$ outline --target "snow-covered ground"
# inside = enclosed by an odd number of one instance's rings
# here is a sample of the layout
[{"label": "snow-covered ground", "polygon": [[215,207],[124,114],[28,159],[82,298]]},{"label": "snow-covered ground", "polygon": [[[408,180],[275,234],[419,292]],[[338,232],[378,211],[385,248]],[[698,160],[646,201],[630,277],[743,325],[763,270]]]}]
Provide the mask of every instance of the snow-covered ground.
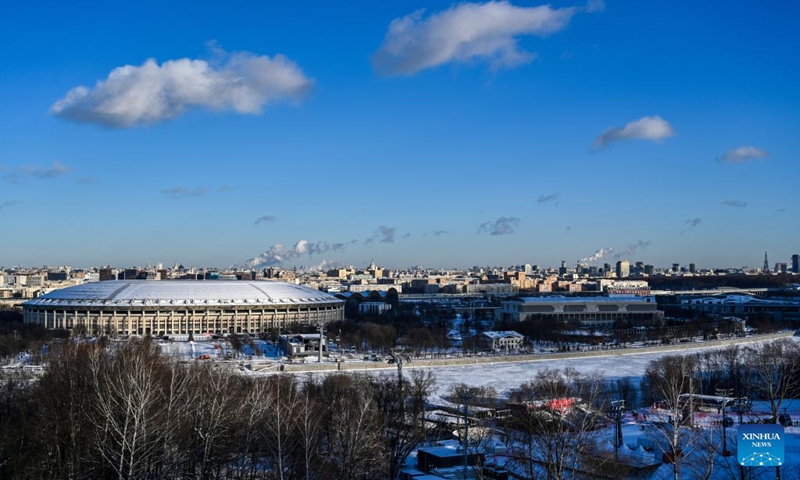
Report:
[{"label": "snow-covered ground", "polygon": [[[639,352],[635,350],[620,350],[617,355],[599,357],[544,359],[529,362],[443,367],[433,367],[437,382],[437,394],[446,394],[452,385],[463,382],[469,385],[494,387],[501,396],[505,396],[513,389],[533,378],[540,371],[546,369],[560,369],[571,368],[585,374],[597,373],[608,380],[613,380],[628,377],[637,382],[643,376],[648,363],[652,360],[671,355],[688,355],[710,350],[726,348],[726,345],[693,349],[679,349],[654,352]],[[796,341],[800,341],[799,337],[792,337]],[[414,368],[412,363],[407,368]]]},{"label": "snow-covered ground", "polygon": [[[700,353],[704,351],[726,348],[728,346],[703,346],[699,343],[697,348],[686,349],[680,346],[672,350],[664,350],[656,352],[631,349],[615,351],[614,355],[594,357],[562,358],[549,358],[545,356],[532,361],[522,362],[454,366],[416,367],[413,362],[404,364],[404,369],[427,368],[432,369],[436,378],[436,395],[446,395],[454,384],[463,383],[473,386],[493,387],[500,396],[506,396],[513,389],[536,376],[537,372],[547,369],[560,369],[571,368],[585,374],[596,374],[610,381],[628,377],[637,385],[650,361],[669,355],[686,355]],[[165,342],[160,344],[162,351],[171,356],[186,359],[207,358],[213,360],[221,360],[232,357],[232,353],[228,343],[222,340],[203,342]],[[258,361],[278,363],[282,361],[280,352],[274,344],[261,340],[255,340],[263,355],[257,356],[246,345],[238,360]],[[390,369],[383,368],[375,370],[376,374],[391,373]],[[362,361],[359,356],[347,359],[348,363]],[[326,359],[327,363],[335,364],[335,358]],[[759,343],[764,341],[755,337],[752,343]],[[313,375],[324,375],[332,372],[317,372]],[[800,341],[800,337],[791,337],[796,341]]]}]

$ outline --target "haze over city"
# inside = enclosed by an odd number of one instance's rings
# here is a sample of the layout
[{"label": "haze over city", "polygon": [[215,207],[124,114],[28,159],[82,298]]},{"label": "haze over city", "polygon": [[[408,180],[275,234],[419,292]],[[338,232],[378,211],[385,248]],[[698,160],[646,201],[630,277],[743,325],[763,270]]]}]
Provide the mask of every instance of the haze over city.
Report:
[{"label": "haze over city", "polygon": [[448,267],[534,263],[549,266],[625,258],[662,266],[694,262],[703,267],[760,266],[766,250],[772,262],[785,262],[798,251],[800,198],[793,188],[800,129],[796,22],[800,9],[796,2],[775,2],[767,9],[750,2],[590,2],[314,2],[223,7],[218,2],[109,4],[20,3],[4,10],[0,23],[3,65],[0,76],[0,265],[141,265],[152,263],[229,266],[257,259],[285,267],[322,264],[366,265],[373,259],[393,269],[417,264]]}]

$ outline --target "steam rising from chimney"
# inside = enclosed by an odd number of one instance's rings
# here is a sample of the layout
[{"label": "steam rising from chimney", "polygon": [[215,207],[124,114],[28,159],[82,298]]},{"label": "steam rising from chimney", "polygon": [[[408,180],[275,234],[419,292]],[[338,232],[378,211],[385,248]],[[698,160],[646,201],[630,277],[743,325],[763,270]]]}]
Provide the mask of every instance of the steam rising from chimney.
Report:
[{"label": "steam rising from chimney", "polygon": [[578,264],[589,264],[597,261],[603,259],[607,255],[613,251],[613,247],[605,247],[598,250],[592,255],[588,257],[585,257],[577,261]]},{"label": "steam rising from chimney", "polygon": [[343,243],[331,243],[326,241],[314,242],[310,242],[302,238],[290,249],[285,248],[284,245],[279,243],[271,246],[270,248],[256,257],[249,259],[240,266],[250,269],[260,269],[281,264],[287,261],[294,260],[305,254],[309,256],[320,255],[332,251],[339,251],[345,249],[346,245]]}]

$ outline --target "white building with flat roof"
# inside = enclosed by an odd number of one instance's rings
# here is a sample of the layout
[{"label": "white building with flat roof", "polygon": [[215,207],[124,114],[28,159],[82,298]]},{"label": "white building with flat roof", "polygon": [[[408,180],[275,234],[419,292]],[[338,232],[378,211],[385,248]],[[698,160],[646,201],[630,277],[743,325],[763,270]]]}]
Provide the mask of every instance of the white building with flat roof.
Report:
[{"label": "white building with flat roof", "polygon": [[624,297],[620,296],[604,297],[582,297],[542,296],[540,297],[517,297],[501,302],[501,308],[496,311],[496,319],[503,321],[524,321],[529,317],[544,316],[551,317],[563,322],[578,321],[583,327],[604,328],[611,328],[616,321],[621,320],[636,326],[658,325],[662,323],[664,317],[663,312],[659,311],[654,297]]},{"label": "white building with flat roof", "polygon": [[511,351],[518,350],[522,347],[524,336],[516,331],[484,331],[478,337],[485,347],[494,350]]}]

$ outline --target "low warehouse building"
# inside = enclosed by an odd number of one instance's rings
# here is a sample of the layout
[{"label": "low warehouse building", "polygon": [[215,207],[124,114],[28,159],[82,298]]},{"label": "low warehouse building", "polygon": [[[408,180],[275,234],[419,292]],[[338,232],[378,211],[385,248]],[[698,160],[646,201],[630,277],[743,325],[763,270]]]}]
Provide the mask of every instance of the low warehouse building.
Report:
[{"label": "low warehouse building", "polygon": [[523,321],[530,317],[546,317],[565,322],[577,321],[582,327],[595,328],[611,328],[616,320],[625,321],[637,326],[657,326],[663,323],[664,315],[652,297],[613,296],[603,297],[581,297],[543,296],[541,297],[520,297],[502,301],[501,307],[496,313],[496,319],[504,321]]}]

